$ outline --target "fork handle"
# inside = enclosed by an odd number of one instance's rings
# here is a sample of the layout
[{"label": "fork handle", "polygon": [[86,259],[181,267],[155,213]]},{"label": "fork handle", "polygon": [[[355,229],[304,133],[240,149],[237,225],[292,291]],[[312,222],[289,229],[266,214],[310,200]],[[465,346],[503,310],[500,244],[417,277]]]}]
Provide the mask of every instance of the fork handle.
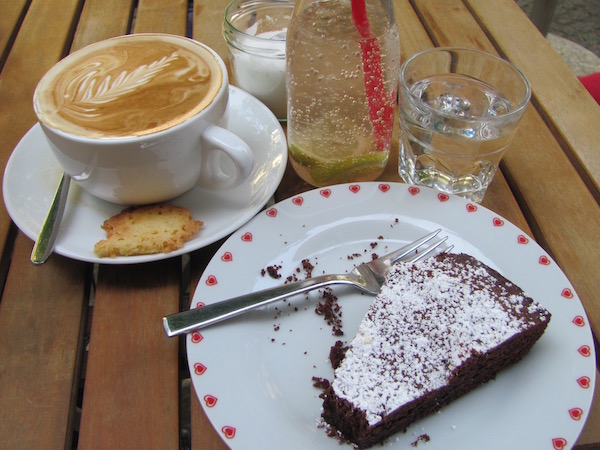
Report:
[{"label": "fork handle", "polygon": [[349,275],[323,275],[312,278],[242,295],[237,297],[163,317],[163,324],[166,334],[171,337],[202,328],[247,312],[253,309],[302,293],[332,284],[347,284],[356,285],[356,281]]}]

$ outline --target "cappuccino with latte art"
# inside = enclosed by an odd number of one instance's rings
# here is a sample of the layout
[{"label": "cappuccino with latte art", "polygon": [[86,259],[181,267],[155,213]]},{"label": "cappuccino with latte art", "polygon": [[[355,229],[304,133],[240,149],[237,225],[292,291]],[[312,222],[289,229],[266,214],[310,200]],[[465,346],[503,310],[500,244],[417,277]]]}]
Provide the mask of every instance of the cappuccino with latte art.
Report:
[{"label": "cappuccino with latte art", "polygon": [[221,57],[206,45],[181,36],[148,33],[127,35],[98,42],[73,53],[57,63],[39,82],[33,97],[34,108],[41,128],[55,157],[66,173],[79,186],[100,199],[124,205],[140,205],[170,200],[196,187],[203,189],[226,189],[238,187],[253,172],[254,154],[243,139],[221,125],[228,103],[230,87],[226,68]]},{"label": "cappuccino with latte art", "polygon": [[156,36],[140,34],[106,40],[89,46],[73,53],[62,60],[43,77],[38,86],[34,99],[34,106],[40,120],[49,126],[65,132],[87,137],[102,138],[139,136],[167,129],[190,118],[210,104],[221,87],[223,76],[219,65],[213,54],[200,44],[193,40],[167,35]]}]

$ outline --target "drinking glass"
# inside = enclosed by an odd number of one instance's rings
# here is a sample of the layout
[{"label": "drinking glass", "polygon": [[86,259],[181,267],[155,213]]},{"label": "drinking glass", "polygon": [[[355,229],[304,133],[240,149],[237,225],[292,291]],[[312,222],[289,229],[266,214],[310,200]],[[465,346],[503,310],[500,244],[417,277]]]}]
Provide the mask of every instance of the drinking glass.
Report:
[{"label": "drinking glass", "polygon": [[435,48],[416,53],[403,64],[400,73],[400,140],[399,173],[405,182],[432,187],[444,192],[463,196],[475,202],[481,202],[503,156],[509,147],[520,119],[530,99],[531,89],[524,75],[509,62],[496,56],[479,50],[459,48]]}]

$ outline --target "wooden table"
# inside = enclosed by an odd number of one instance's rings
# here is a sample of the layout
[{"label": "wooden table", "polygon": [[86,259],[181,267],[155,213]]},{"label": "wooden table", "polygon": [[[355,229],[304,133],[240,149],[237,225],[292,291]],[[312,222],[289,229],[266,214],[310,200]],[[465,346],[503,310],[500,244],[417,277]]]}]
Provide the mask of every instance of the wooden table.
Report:
[{"label": "wooden table", "polygon": [[[28,262],[33,242],[17,230],[4,208],[0,212],[1,255],[0,272],[0,447],[9,449],[52,448],[87,448],[226,448],[210,425],[189,385],[183,340],[166,338],[161,326],[161,317],[188,307],[190,293],[220,242],[186,256],[135,266],[91,265],[55,255],[40,268]],[[512,148],[482,203],[529,233],[554,257],[575,287],[585,307],[595,336],[600,336],[599,264],[600,246],[600,108],[512,0],[395,0],[395,10],[401,36],[403,58],[430,46],[459,45],[483,49],[500,54],[521,68],[532,84],[533,96]],[[220,28],[226,0],[138,0],[0,0],[0,160],[3,168],[16,144],[36,121],[30,101],[36,84],[45,71],[68,52],[101,39],[132,32],[164,32],[192,36],[217,50],[225,60],[227,55]],[[600,445],[600,394],[596,387],[596,400],[576,448],[582,449]],[[309,189],[288,169],[275,197],[277,201]],[[399,182],[394,157],[381,179]]]}]

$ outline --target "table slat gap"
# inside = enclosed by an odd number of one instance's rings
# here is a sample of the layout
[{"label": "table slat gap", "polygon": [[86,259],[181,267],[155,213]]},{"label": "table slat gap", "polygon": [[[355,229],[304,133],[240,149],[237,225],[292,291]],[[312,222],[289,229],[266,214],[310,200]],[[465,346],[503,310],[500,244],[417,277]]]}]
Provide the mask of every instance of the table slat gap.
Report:
[{"label": "table slat gap", "polygon": [[4,244],[2,247],[2,252],[0,262],[0,306],[2,300],[1,300],[11,264],[16,241],[19,231],[15,224],[11,222],[9,226]]},{"label": "table slat gap", "polygon": [[1,72],[10,51],[22,24],[30,4],[32,0],[12,0],[14,1],[4,2],[2,6],[2,13],[0,16],[0,71]]}]

